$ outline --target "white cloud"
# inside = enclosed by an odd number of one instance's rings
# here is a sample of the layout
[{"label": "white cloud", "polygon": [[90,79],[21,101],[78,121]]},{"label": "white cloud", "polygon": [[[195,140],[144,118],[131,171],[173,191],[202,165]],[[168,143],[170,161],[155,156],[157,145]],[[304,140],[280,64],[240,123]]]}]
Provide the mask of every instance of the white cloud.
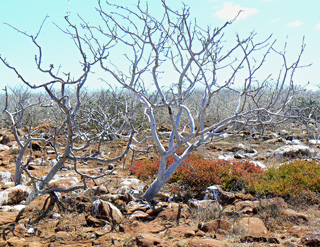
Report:
[{"label": "white cloud", "polygon": [[[244,19],[249,17],[250,16],[259,12],[258,9],[254,8],[250,8],[240,7],[240,5],[233,5],[233,3],[232,2],[228,2],[223,5],[223,8],[216,12],[215,15],[217,17],[220,19],[228,20],[233,19],[239,14],[238,19]],[[241,11],[240,15],[239,13]]]},{"label": "white cloud", "polygon": [[288,27],[299,27],[303,25],[304,24],[300,21],[298,20],[287,24]]},{"label": "white cloud", "polygon": [[319,22],[316,26],[316,29],[320,30],[320,24]]}]

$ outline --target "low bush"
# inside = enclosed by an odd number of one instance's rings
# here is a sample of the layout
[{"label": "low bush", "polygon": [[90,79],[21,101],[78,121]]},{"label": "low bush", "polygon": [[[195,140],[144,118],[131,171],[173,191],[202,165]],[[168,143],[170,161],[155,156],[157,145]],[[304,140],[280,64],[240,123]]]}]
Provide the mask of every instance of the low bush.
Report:
[{"label": "low bush", "polygon": [[136,175],[139,179],[143,180],[147,180],[154,177],[157,173],[159,165],[159,160],[153,161],[155,160],[148,159],[144,159],[134,162],[133,164],[130,168],[131,173]]},{"label": "low bush", "polygon": [[[211,185],[216,184],[220,184],[222,185],[231,191],[238,191],[244,189],[250,190],[253,186],[253,182],[260,179],[263,170],[252,163],[246,161],[241,163],[237,162],[232,162],[221,160],[205,160],[201,155],[192,153],[185,161],[184,163],[189,164],[193,167],[196,172],[196,175],[189,165],[181,165],[171,177],[168,183],[179,182],[190,187],[191,190],[202,190]],[[134,162],[131,168],[131,172],[135,174],[139,179],[146,180],[154,177],[157,173],[159,164],[159,160],[142,160]],[[170,167],[174,160],[172,157],[167,160]]]},{"label": "low bush", "polygon": [[[267,196],[280,196],[289,199],[299,199],[314,200],[315,196],[320,194],[320,164],[314,161],[295,160],[277,167],[272,167],[264,171],[259,167],[248,161],[240,162],[232,162],[221,160],[206,160],[199,154],[192,153],[184,162],[189,164],[196,170],[196,175],[189,165],[181,165],[169,180],[169,184],[177,182],[182,185],[187,187],[192,191],[199,191],[203,190],[209,186],[215,184],[223,185],[229,191],[239,191],[243,190],[253,194]],[[131,172],[139,178],[143,180],[154,179],[158,170],[159,162],[158,158],[153,160],[141,160],[134,162]],[[173,157],[168,160],[169,165],[173,163]]]},{"label": "low bush", "polygon": [[254,184],[254,190],[262,194],[270,195],[275,195],[284,197],[289,198],[295,198],[304,197],[312,194],[313,193],[320,193],[320,164],[314,161],[298,160],[294,160],[290,162],[282,165],[278,167],[273,167],[268,169],[264,174],[259,182]]}]

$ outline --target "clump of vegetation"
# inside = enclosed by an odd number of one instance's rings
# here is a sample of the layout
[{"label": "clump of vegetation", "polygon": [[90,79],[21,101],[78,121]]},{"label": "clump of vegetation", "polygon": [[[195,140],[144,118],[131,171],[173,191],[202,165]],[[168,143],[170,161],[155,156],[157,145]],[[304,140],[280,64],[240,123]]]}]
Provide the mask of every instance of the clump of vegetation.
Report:
[{"label": "clump of vegetation", "polygon": [[[168,183],[179,183],[184,186],[186,186],[192,191],[199,191],[203,190],[209,186],[215,184],[219,184],[223,186],[229,191],[239,191],[244,190],[249,193],[267,196],[279,196],[290,199],[314,198],[315,193],[320,193],[320,164],[314,161],[293,160],[289,163],[284,164],[278,167],[271,167],[265,171],[248,161],[240,162],[232,162],[221,160],[205,160],[201,155],[192,153],[185,161],[186,164],[190,164],[198,174],[195,174],[192,168],[187,165],[181,165],[176,171],[170,179]],[[146,160],[135,161],[131,170],[139,179],[145,180],[154,178],[156,176],[159,164],[159,160]],[[168,164],[173,164],[173,158],[169,158]]]},{"label": "clump of vegetation", "polygon": [[268,194],[280,196],[288,198],[297,198],[312,194],[313,193],[320,193],[320,163],[313,161],[299,160],[295,160],[288,163],[282,165],[278,167],[272,167],[267,170],[264,174],[259,182],[255,184],[254,189],[258,192],[262,194]]},{"label": "clump of vegetation", "polygon": [[133,162],[133,164],[130,168],[131,173],[136,175],[138,179],[144,180],[144,181],[154,177],[157,173],[157,172],[159,165],[159,160],[146,159],[142,159],[144,160],[141,160]]},{"label": "clump of vegetation", "polygon": [[19,153],[19,149],[11,149],[9,154],[12,155],[20,154]]},{"label": "clump of vegetation", "polygon": [[[249,190],[254,186],[254,182],[260,179],[261,175],[265,172],[261,168],[256,166],[252,163],[247,161],[243,162],[232,162],[221,160],[205,160],[201,155],[192,153],[183,163],[190,164],[194,169],[187,165],[181,165],[171,177],[168,183],[178,182],[189,187],[194,191],[200,191],[213,184],[220,184],[231,191],[238,191],[244,189]],[[133,167],[131,167],[131,172],[135,174],[139,179],[146,180],[151,178],[157,174],[160,160],[156,159],[157,160],[142,160],[134,162]],[[174,159],[172,157],[167,160],[169,165],[173,164]]]}]

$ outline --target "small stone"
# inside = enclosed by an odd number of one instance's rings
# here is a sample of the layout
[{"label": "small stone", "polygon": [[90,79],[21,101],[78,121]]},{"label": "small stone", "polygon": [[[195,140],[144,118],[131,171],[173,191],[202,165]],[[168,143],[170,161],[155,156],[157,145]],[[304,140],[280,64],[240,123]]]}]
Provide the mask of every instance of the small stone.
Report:
[{"label": "small stone", "polygon": [[98,219],[90,215],[89,214],[86,218],[87,225],[95,227],[100,227],[106,225],[106,220],[100,219]]},{"label": "small stone", "polygon": [[206,235],[205,234],[203,231],[200,230],[196,232],[196,236],[202,237]]},{"label": "small stone", "polygon": [[120,184],[123,186],[124,185],[128,186],[132,188],[134,188],[140,191],[142,191],[145,186],[145,184],[140,180],[136,178],[126,178],[128,179],[123,179]]},{"label": "small stone", "polygon": [[245,236],[240,239],[240,242],[245,243],[255,243],[253,242],[259,243],[263,243],[276,244],[280,244],[280,241],[278,239],[271,237],[259,237],[249,236]]},{"label": "small stone", "polygon": [[139,202],[131,201],[127,204],[126,209],[126,211],[130,214],[131,214],[135,211],[139,210],[142,211],[146,211],[151,208],[150,204],[142,202]]},{"label": "small stone", "polygon": [[291,227],[288,231],[288,233],[292,236],[297,237],[301,237],[301,235],[305,233],[309,228],[306,226],[295,226]]},{"label": "small stone", "polygon": [[129,186],[125,185],[122,186],[117,190],[117,194],[123,194],[121,195],[128,194],[131,190],[131,188]]},{"label": "small stone", "polygon": [[290,209],[285,209],[281,212],[290,219],[294,221],[296,221],[300,223],[305,223],[309,222],[309,220],[307,216],[303,214],[295,212],[294,210]]},{"label": "small stone", "polygon": [[296,242],[291,241],[293,240],[288,240],[283,242],[282,241],[282,246],[289,247],[296,247],[297,246]]},{"label": "small stone", "polygon": [[132,214],[131,215],[129,218],[132,220],[148,221],[153,219],[153,217],[149,215],[149,214],[139,210],[136,211]]},{"label": "small stone", "polygon": [[320,140],[309,140],[309,144],[314,145],[320,145]]},{"label": "small stone", "polygon": [[146,213],[150,215],[151,216],[155,216],[159,214],[159,211],[160,213],[163,209],[163,207],[158,205],[157,205],[153,207],[152,208],[147,210]]},{"label": "small stone", "polygon": [[234,229],[236,233],[241,234],[256,236],[260,236],[265,234],[267,233],[267,229],[264,223],[260,218],[252,217],[244,217],[236,222],[235,229]]},{"label": "small stone", "polygon": [[221,205],[215,200],[197,200],[191,199],[193,200],[189,200],[189,204],[191,207],[198,208],[207,209],[209,208],[213,210],[211,211],[220,211],[221,209]]},{"label": "small stone", "polygon": [[36,233],[37,229],[38,228],[32,227],[30,227],[27,231],[28,234],[30,234],[34,235]]},{"label": "small stone", "polygon": [[5,151],[10,149],[9,146],[2,144],[0,144],[0,151]]},{"label": "small stone", "polygon": [[198,229],[194,227],[187,224],[182,224],[184,225],[175,226],[170,228],[167,233],[170,238],[188,237],[195,236]]},{"label": "small stone", "polygon": [[26,239],[22,238],[14,237],[7,240],[7,245],[4,246],[25,246],[25,243]]},{"label": "small stone", "polygon": [[311,155],[311,151],[309,147],[304,145],[287,145],[279,148],[274,151],[273,154],[275,157],[284,158],[294,158],[302,156],[309,156]]},{"label": "small stone", "polygon": [[183,218],[187,219],[190,215],[190,210],[188,206],[184,204],[180,207],[166,208],[158,214],[158,217],[168,220],[177,220],[181,218]]},{"label": "small stone", "polygon": [[0,192],[0,205],[13,205],[21,203],[22,201],[27,199],[28,196],[30,191],[31,191],[30,188],[24,185],[16,185],[18,186],[11,187],[7,189]]},{"label": "small stone", "polygon": [[14,223],[16,219],[17,215],[18,217],[18,212],[0,212],[0,226],[10,223]]},{"label": "small stone", "polygon": [[253,213],[253,209],[255,208],[254,203],[251,201],[240,201],[235,203],[235,210],[239,212],[240,213],[249,214]]},{"label": "small stone", "polygon": [[195,231],[189,230],[191,231],[186,231],[184,234],[185,237],[192,237],[196,235]]},{"label": "small stone", "polygon": [[124,232],[129,234],[146,233],[158,233],[165,230],[166,228],[166,227],[156,222],[147,222],[147,223],[136,221],[129,221],[120,224],[119,229],[120,232]]},{"label": "small stone", "polygon": [[51,218],[52,216],[52,220],[53,219],[61,218],[61,215],[59,213],[55,213],[53,214],[52,214]]},{"label": "small stone", "polygon": [[222,229],[227,231],[231,230],[231,223],[225,220],[221,219],[219,220],[214,220],[209,222],[201,223],[198,226],[199,229],[204,232],[214,232],[219,229]]},{"label": "small stone", "polygon": [[92,213],[93,215],[97,215],[103,219],[104,219],[111,223],[112,224],[116,223],[120,223],[124,217],[123,216],[121,212],[116,206],[109,202],[98,199],[92,203]]},{"label": "small stone", "polygon": [[136,242],[137,246],[160,246],[165,247],[169,246],[162,239],[158,238],[157,237],[150,234],[146,234],[148,235],[140,235],[136,237]]},{"label": "small stone", "polygon": [[320,246],[320,234],[308,234],[302,238],[301,241],[302,244],[308,246]]},{"label": "small stone", "polygon": [[223,229],[217,229],[216,233],[220,235],[227,236],[228,235],[228,231],[227,231]]},{"label": "small stone", "polygon": [[140,199],[142,195],[138,190],[132,189],[130,191],[130,196],[131,194],[134,198],[139,199]]},{"label": "small stone", "polygon": [[192,239],[187,246],[190,247],[213,247],[211,246],[218,247],[225,247],[229,246],[222,241],[217,240],[213,239]]},{"label": "small stone", "polygon": [[19,224],[16,225],[14,229],[15,234],[18,235],[22,235],[27,232],[27,230],[24,225],[24,224],[19,223]]},{"label": "small stone", "polygon": [[110,232],[111,230],[112,232],[112,227],[111,225],[107,223],[104,227],[96,231],[95,232],[96,236],[99,237],[100,237]]}]

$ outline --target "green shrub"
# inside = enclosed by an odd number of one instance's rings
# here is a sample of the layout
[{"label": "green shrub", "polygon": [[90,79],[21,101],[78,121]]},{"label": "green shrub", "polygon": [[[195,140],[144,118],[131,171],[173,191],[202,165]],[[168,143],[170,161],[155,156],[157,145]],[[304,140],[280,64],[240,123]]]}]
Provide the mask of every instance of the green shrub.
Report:
[{"label": "green shrub", "polygon": [[14,155],[19,154],[19,151],[21,150],[17,149],[11,149],[10,151],[10,155]]},{"label": "green shrub", "polygon": [[314,161],[296,160],[289,162],[278,167],[269,168],[262,177],[261,181],[259,183],[255,183],[254,190],[262,194],[268,194],[286,197],[289,198],[296,198],[308,194],[312,192],[319,193],[320,191],[320,164]]}]

